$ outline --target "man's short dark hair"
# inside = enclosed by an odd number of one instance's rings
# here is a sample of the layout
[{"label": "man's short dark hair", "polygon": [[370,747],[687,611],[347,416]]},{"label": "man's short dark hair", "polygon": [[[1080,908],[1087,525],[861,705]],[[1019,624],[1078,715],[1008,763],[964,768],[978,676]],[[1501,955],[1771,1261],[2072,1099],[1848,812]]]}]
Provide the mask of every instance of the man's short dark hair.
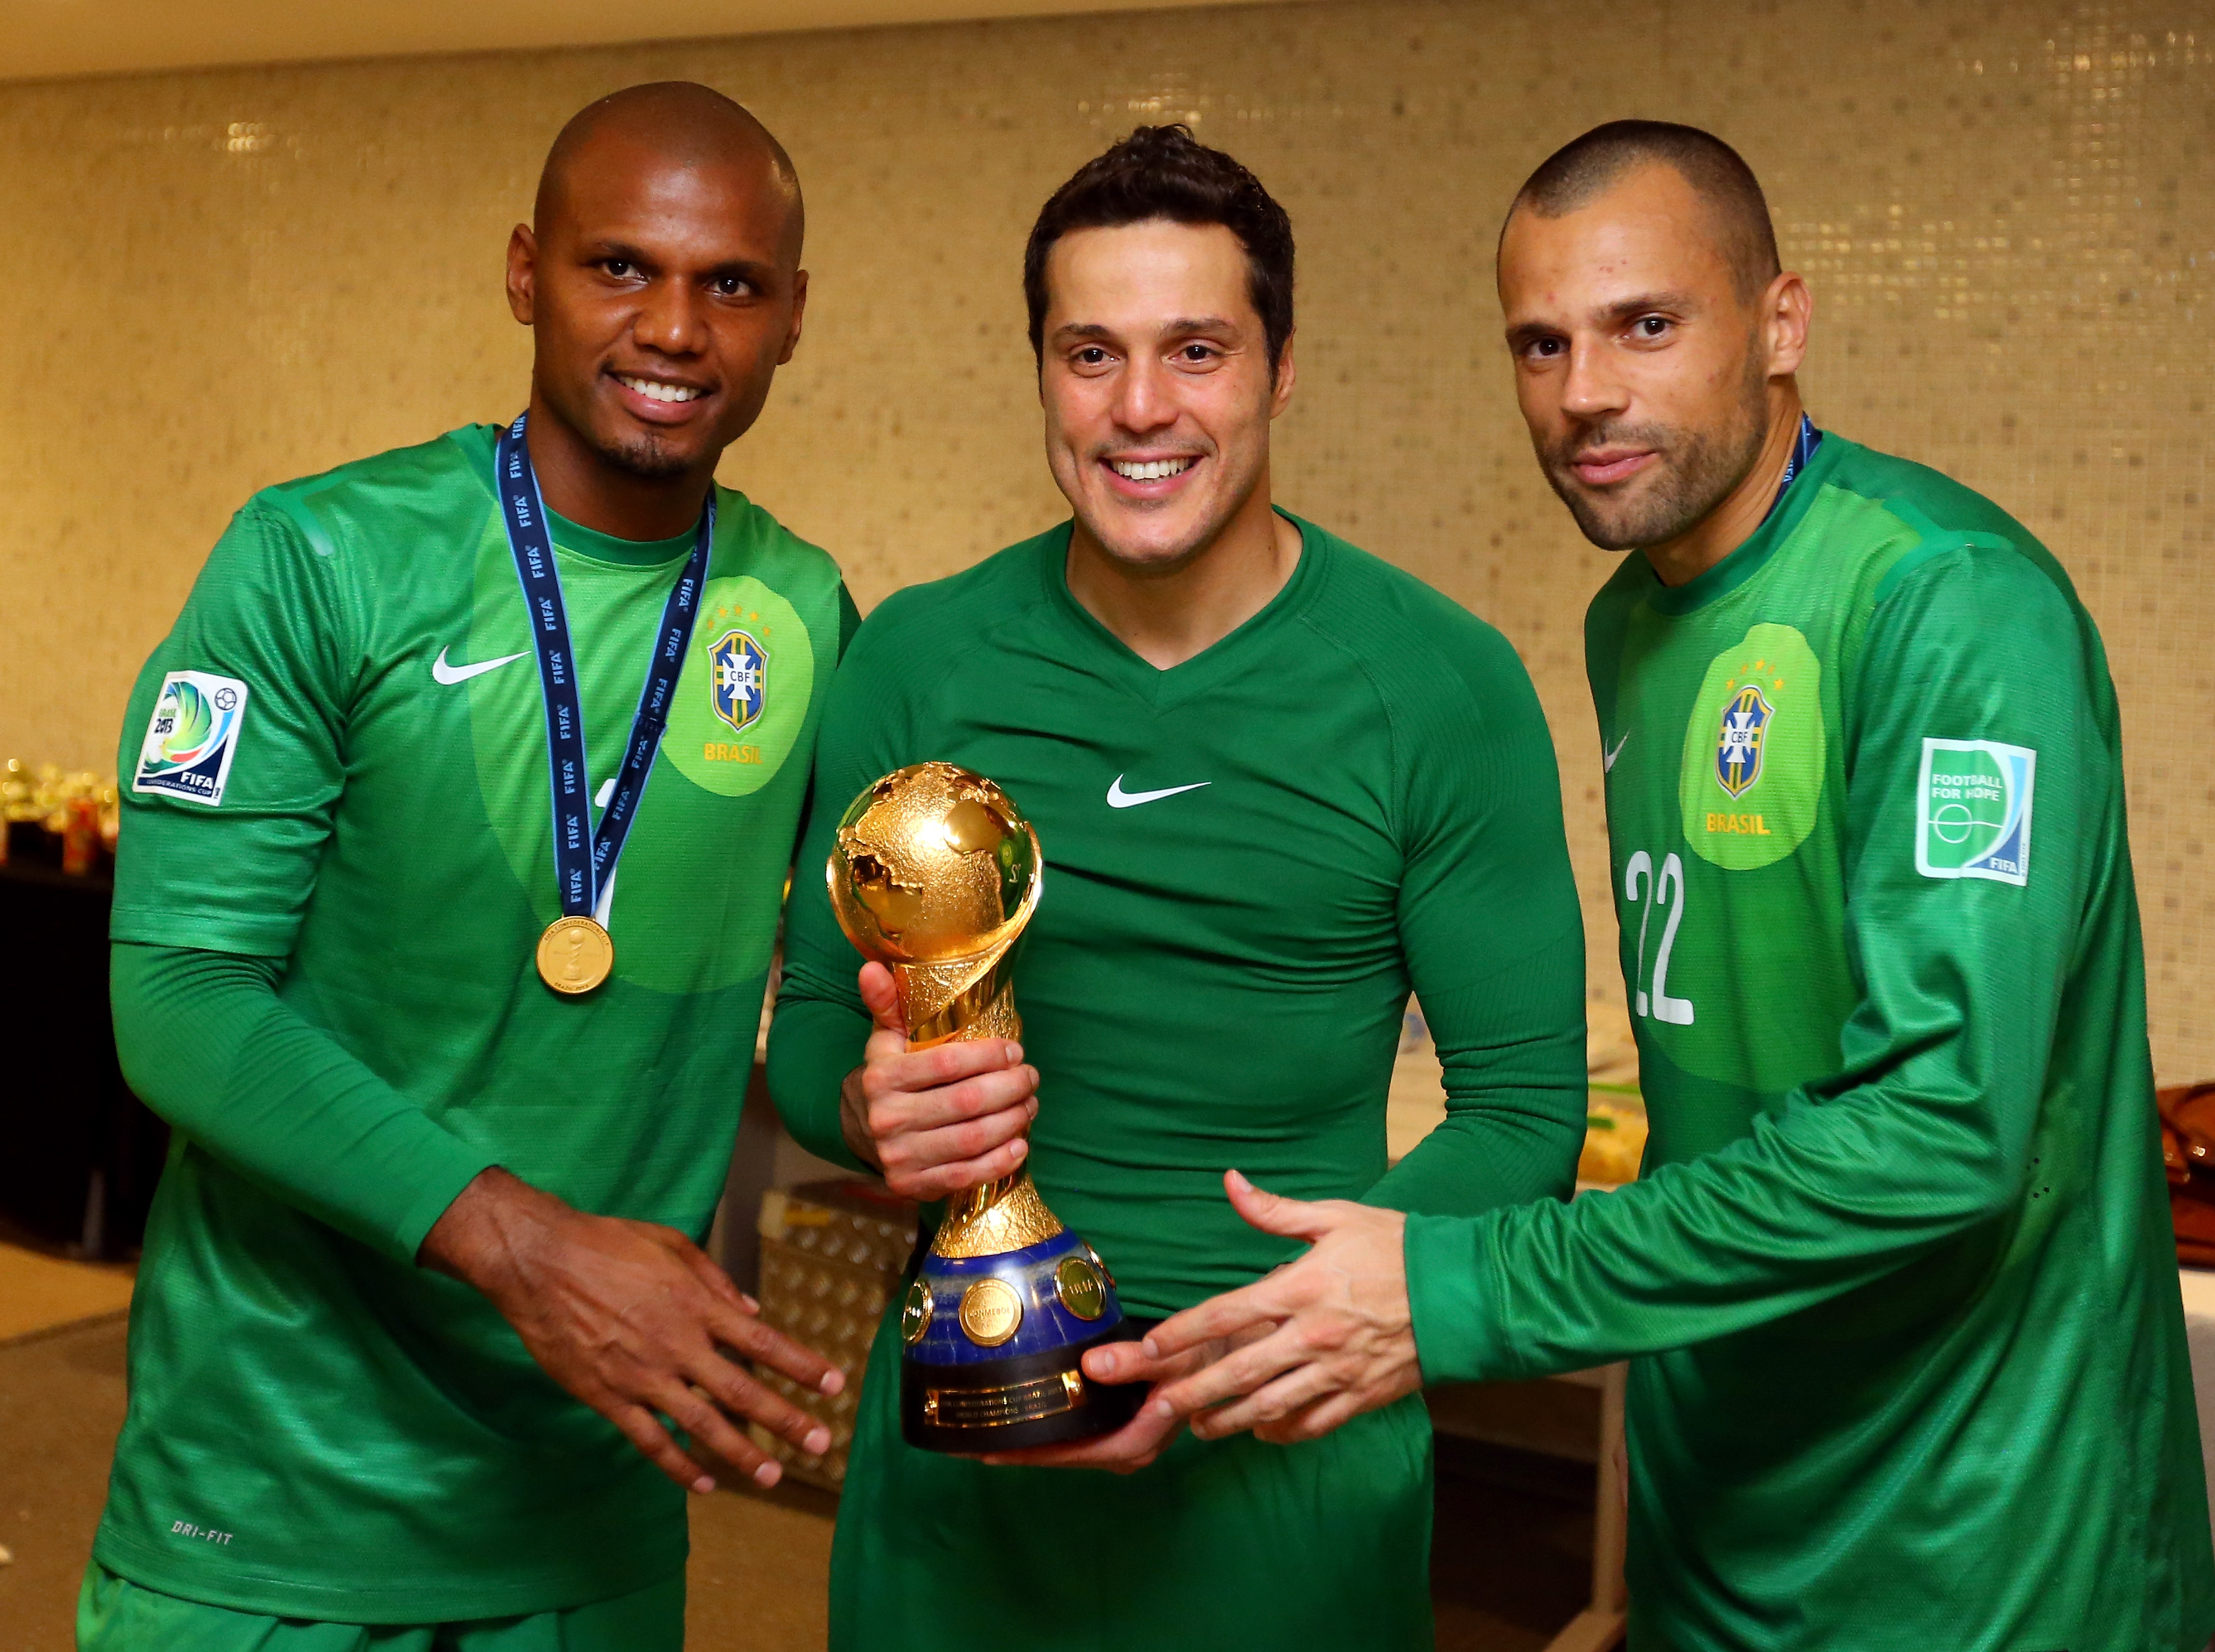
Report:
[{"label": "man's short dark hair", "polygon": [[1697,127],[1657,121],[1629,119],[1607,123],[1587,132],[1556,151],[1537,168],[1518,193],[1508,214],[1526,208],[1545,217],[1558,217],[1589,204],[1635,168],[1648,164],[1666,164],[1681,175],[1712,212],[1722,252],[1733,268],[1742,297],[1752,299],[1781,272],[1780,260],[1767,203],[1755,175],[1740,156],[1724,141]]},{"label": "man's short dark hair", "polygon": [[1069,232],[1164,219],[1181,224],[1223,224],[1236,236],[1248,256],[1249,297],[1263,324],[1272,378],[1293,327],[1294,242],[1289,216],[1249,169],[1225,152],[1200,144],[1183,124],[1139,127],[1077,170],[1046,203],[1029,236],[1022,266],[1030,343],[1041,361],[1046,307],[1046,263],[1053,243]]}]

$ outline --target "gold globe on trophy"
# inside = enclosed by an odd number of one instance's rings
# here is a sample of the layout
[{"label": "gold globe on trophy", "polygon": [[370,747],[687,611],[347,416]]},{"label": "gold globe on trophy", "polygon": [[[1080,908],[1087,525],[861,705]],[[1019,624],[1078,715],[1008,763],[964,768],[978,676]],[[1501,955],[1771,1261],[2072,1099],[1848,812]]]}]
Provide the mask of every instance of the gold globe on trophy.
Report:
[{"label": "gold globe on trophy", "polygon": [[[1052,1216],[1025,1169],[954,1197],[903,1301],[902,1426],[908,1441],[923,1448],[958,1452],[1015,1448],[1108,1433],[1136,1414],[1144,1385],[1095,1385],[1080,1369],[1086,1349],[1131,1336],[1107,1269],[1093,1249]],[[961,1039],[1020,1037],[1009,969],[1011,951],[1040,900],[1044,868],[1035,830],[992,780],[948,762],[928,761],[886,775],[860,794],[844,815],[825,871],[833,911],[856,950],[892,970],[911,1049]]]}]

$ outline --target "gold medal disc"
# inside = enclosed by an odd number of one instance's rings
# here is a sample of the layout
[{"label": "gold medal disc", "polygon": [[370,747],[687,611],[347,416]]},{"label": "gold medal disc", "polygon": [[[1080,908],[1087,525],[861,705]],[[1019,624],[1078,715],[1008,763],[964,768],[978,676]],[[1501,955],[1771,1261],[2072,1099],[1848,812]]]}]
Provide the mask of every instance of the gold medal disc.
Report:
[{"label": "gold medal disc", "polygon": [[1064,1257],[1056,1268],[1053,1276],[1057,1294],[1065,1308],[1079,1319],[1089,1321],[1097,1319],[1103,1315],[1108,1302],[1102,1274],[1083,1257],[1073,1255]]},{"label": "gold medal disc", "polygon": [[614,957],[613,941],[606,930],[589,916],[572,915],[555,920],[543,933],[536,950],[537,968],[543,980],[553,991],[574,997],[590,993],[601,985],[611,972]]},{"label": "gold medal disc", "polygon": [[904,1303],[902,1331],[905,1342],[911,1345],[919,1341],[928,1331],[935,1316],[934,1295],[929,1285],[918,1278],[911,1286]]},{"label": "gold medal disc", "polygon": [[982,1347],[997,1347],[1013,1338],[1023,1319],[1022,1301],[1012,1288],[998,1278],[987,1276],[969,1285],[960,1301],[959,1323],[971,1341]]}]

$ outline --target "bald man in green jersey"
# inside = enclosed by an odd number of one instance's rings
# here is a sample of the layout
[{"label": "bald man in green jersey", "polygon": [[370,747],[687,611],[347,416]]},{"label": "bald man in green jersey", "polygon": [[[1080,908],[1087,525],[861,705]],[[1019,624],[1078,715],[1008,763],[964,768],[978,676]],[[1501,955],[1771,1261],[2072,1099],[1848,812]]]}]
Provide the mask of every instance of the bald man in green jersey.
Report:
[{"label": "bald man in green jersey", "polygon": [[[1418,581],[1272,504],[1268,431],[1293,393],[1292,230],[1282,210],[1238,162],[1167,126],[1141,129],[1079,171],[1043,209],[1025,266],[1050,465],[1075,518],[949,579],[890,597],[862,629],[831,693],[770,1049],[770,1081],[786,1122],[815,1151],[884,1170],[893,1187],[930,1200],[1028,1163],[1044,1197],[1112,1266],[1126,1313],[1158,1317],[1268,1269],[1289,1247],[1242,1227],[1214,1194],[1224,1168],[1241,1165],[1310,1194],[1462,1215],[1568,1191],[1584,1120],[1581,922],[1566,858],[1554,751],[1525,672],[1498,633]],[[1431,1440],[1419,1398],[1301,1450],[1196,1440],[1146,1416],[1108,1438],[988,1464],[916,1450],[900,1438],[896,1312],[874,1345],[832,1557],[831,1644],[841,1652],[1215,1646],[1415,1651],[1430,1647]],[[831,916],[820,870],[847,801],[887,770],[930,757],[966,764],[1000,782],[1037,828],[1048,873],[1014,979],[1025,1034],[906,1054],[887,972],[860,963]],[[1385,1096],[1410,986],[1437,1033],[1451,1106],[1448,1123],[1388,1172]]]},{"label": "bald man in green jersey", "polygon": [[1797,390],[1812,300],[1779,260],[1760,188],[1734,151],[1695,129],[1628,121],[1591,132],[1543,164],[1516,199],[1502,236],[1499,282],[1519,398],[1543,468],[1591,541],[1631,554],[1591,604],[1586,653],[1601,735],[1622,956],[1653,1132],[1641,1182],[1572,1205],[1399,1221],[1233,1190],[1254,1221],[1316,1247],[1285,1273],[1157,1332],[1163,1358],[1194,1340],[1273,1331],[1167,1396],[1212,1437],[1243,1428],[1304,1441],[1406,1382],[1528,1377],[1629,1356],[1631,1643],[1703,1652],[2194,1652],[2215,1628],[2215,1564],[2155,1121],[2117,707],[2099,635],[2060,566],[2019,521],[1945,476],[1814,427]]},{"label": "bald man in green jersey", "polygon": [[767,1484],[778,1470],[743,1434],[747,1417],[820,1449],[828,1437],[724,1353],[731,1349],[829,1392],[838,1374],[776,1335],[698,1248],[725,1178],[820,707],[854,614],[832,562],[712,476],[723,449],[752,425],[799,337],[806,291],[798,183],[782,149],[745,110],[703,86],[636,87],[592,105],[563,129],[507,262],[511,308],[535,333],[529,412],[506,432],[479,425],[257,493],[231,523],[133,693],[120,759],[126,809],[114,915],[114,1024],[130,1082],[175,1128],[130,1324],[131,1398],[79,1612],[83,1652],[676,1652],[683,1639],[687,1489],[710,1490],[709,1451]]}]

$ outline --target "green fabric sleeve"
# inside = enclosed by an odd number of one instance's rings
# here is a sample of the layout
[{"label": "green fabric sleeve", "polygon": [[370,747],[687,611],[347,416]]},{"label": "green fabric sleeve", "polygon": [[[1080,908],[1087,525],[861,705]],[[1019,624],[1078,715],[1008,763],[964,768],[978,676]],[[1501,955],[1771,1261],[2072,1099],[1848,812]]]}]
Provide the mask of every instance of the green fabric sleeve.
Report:
[{"label": "green fabric sleeve", "polygon": [[1393,697],[1392,736],[1402,777],[1400,811],[1406,848],[1397,922],[1411,982],[1441,1056],[1448,1106],[1447,1119],[1372,1187],[1365,1202],[1416,1212],[1463,1215],[1537,1199],[1563,1199],[1572,1191],[1586,1114],[1582,918],[1566,847],[1557,763],[1542,709],[1521,661],[1497,632],[1471,625],[1441,640],[1444,669],[1459,678],[1459,692],[1440,694],[1434,677],[1421,694]]},{"label": "green fabric sleeve", "polygon": [[[1963,545],[1912,570],[1877,604],[1847,699],[1845,844],[1848,952],[1862,994],[1843,1035],[1842,1066],[1832,1078],[1793,1092],[1731,1146],[1605,1195],[1465,1218],[1413,1217],[1404,1242],[1418,1349],[1427,1380],[1491,1380],[1539,1374],[1686,1346],[1789,1315],[1885,1276],[1965,1229],[2003,1216],[2022,1196],[2058,1005],[2089,887],[2121,871],[2095,862],[2110,792],[2094,779],[2115,768],[2087,688],[2105,671],[2063,595],[2028,560],[2003,547]],[[1998,741],[2035,750],[2036,866],[2027,884],[1925,876],[1916,868],[1917,792],[1925,739]]]},{"label": "green fabric sleeve", "polygon": [[429,1230],[457,1196],[495,1157],[451,1134],[278,997],[282,961],[231,953],[118,942],[111,952],[111,995],[119,1058],[131,1088],[183,1135],[276,1196],[396,1259],[412,1263]]},{"label": "green fabric sleeve", "polygon": [[[111,939],[284,958],[290,954],[319,872],[345,780],[344,728],[365,654],[358,600],[339,557],[319,553],[297,521],[257,499],[238,512],[215,546],[171,632],[146,663],[130,701],[118,755],[122,819]],[[133,788],[133,779],[165,676],[179,670],[206,672],[237,681],[246,691],[229,780],[218,806]]]},{"label": "green fabric sleeve", "polygon": [[874,1174],[845,1144],[840,1121],[840,1087],[845,1075],[859,1064],[872,1023],[860,1003],[857,976],[862,960],[837,923],[830,906],[824,872],[841,816],[862,789],[904,761],[893,756],[897,698],[873,670],[872,630],[864,627],[843,657],[819,725],[811,806],[801,833],[786,917],[784,966],[770,1035],[766,1074],[772,1099],[788,1131],[807,1151],[839,1166]]}]

